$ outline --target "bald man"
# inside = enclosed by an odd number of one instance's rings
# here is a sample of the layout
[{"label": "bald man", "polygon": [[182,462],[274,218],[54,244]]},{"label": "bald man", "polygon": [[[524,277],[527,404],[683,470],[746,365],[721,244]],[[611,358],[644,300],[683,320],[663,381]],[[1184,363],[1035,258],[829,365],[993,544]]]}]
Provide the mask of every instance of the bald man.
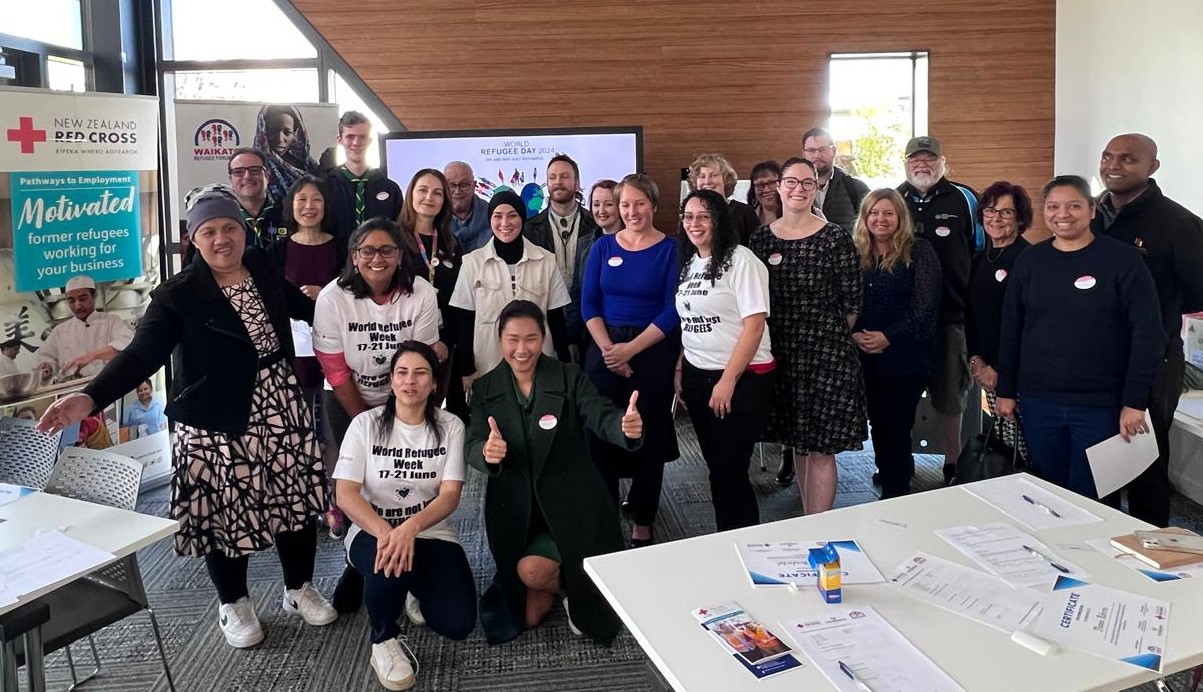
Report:
[{"label": "bald man", "polygon": [[1096,234],[1107,235],[1135,247],[1142,253],[1153,276],[1158,292],[1167,346],[1163,362],[1149,397],[1148,413],[1159,448],[1159,456],[1152,466],[1127,486],[1130,514],[1162,528],[1168,524],[1171,489],[1168,475],[1169,433],[1180,396],[1185,366],[1181,335],[1182,315],[1203,310],[1203,221],[1184,207],[1165,196],[1151,176],[1159,169],[1157,144],[1144,134],[1129,133],[1114,137],[1102,152],[1099,174],[1107,190],[1099,199],[1092,229]]},{"label": "bald man", "polygon": [[451,222],[452,230],[460,244],[464,253],[470,252],[483,246],[492,235],[488,215],[487,202],[475,194],[476,182],[474,172],[470,165],[462,161],[453,161],[444,167],[444,174],[447,179],[453,212]]}]

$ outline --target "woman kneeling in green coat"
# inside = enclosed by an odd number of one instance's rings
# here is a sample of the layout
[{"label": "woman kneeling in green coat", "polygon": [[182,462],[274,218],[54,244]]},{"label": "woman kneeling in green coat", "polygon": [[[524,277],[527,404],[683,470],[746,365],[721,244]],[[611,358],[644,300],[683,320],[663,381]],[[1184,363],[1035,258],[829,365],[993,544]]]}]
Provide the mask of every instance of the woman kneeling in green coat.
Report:
[{"label": "woman kneeling in green coat", "polygon": [[602,478],[588,454],[584,433],[586,428],[610,443],[636,449],[642,434],[642,420],[635,406],[637,391],[625,413],[601,396],[578,367],[541,354],[546,332],[543,312],[530,301],[514,301],[505,307],[497,319],[503,362],[473,383],[471,394],[471,424],[466,441],[466,461],[489,476],[485,500],[485,524],[497,571],[490,586],[481,599],[481,622],[490,644],[514,639],[525,627],[537,627],[551,609],[558,594],[565,593],[565,609],[571,604],[570,626],[600,643],[610,644],[618,634],[620,621],[583,570],[586,557],[622,550],[623,544],[617,512]]}]

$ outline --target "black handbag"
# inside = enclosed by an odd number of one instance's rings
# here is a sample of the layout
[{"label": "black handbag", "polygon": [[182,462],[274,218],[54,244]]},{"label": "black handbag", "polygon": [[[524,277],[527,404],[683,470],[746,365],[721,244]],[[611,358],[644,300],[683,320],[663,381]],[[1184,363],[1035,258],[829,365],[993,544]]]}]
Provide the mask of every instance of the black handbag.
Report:
[{"label": "black handbag", "polygon": [[1012,474],[1017,472],[1019,459],[1017,438],[1009,448],[995,431],[999,429],[999,418],[993,417],[987,433],[974,435],[964,446],[958,458],[953,484],[961,484],[975,482]]}]

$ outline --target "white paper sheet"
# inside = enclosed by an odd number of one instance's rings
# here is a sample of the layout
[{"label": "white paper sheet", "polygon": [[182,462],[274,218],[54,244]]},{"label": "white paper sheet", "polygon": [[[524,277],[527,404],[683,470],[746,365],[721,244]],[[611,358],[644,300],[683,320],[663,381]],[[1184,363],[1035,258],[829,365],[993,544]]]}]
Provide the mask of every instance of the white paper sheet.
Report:
[{"label": "white paper sheet", "polygon": [[1203,397],[1198,396],[1184,395],[1179,401],[1177,410],[1203,423]]},{"label": "white paper sheet", "polygon": [[862,692],[863,688],[858,687],[839,667],[841,661],[850,668],[862,683],[874,692],[955,692],[963,689],[872,608],[847,606],[823,610],[822,616],[783,622],[783,628],[837,689],[847,692]]},{"label": "white paper sheet", "polygon": [[1099,497],[1104,497],[1124,487],[1152,464],[1158,456],[1158,447],[1146,414],[1145,424],[1150,432],[1133,436],[1126,442],[1118,435],[1087,448],[1086,453]]},{"label": "white paper sheet", "polygon": [[1090,576],[1082,567],[1058,555],[1049,547],[1031,535],[1003,522],[998,522],[980,526],[962,526],[936,530],[937,534],[986,570],[1002,578],[1013,585],[1050,587],[1061,575],[1073,576],[1078,579],[1084,579]]},{"label": "white paper sheet", "polygon": [[1155,568],[1134,556],[1115,548],[1107,538],[1091,539],[1086,541],[1088,547],[1114,558],[1118,563],[1130,568],[1155,581],[1161,582],[1195,578],[1203,578],[1203,562],[1165,570]]},{"label": "white paper sheet", "polygon": [[4,506],[30,494],[37,492],[38,489],[22,486],[0,483],[0,506]]},{"label": "white paper sheet", "polygon": [[1120,661],[1153,671],[1160,671],[1171,607],[1168,602],[1061,576],[1051,592],[1052,601],[1030,629],[1033,634],[1066,647]]},{"label": "white paper sheet", "polygon": [[923,552],[917,552],[905,561],[894,571],[890,581],[909,595],[955,613],[1009,633],[1022,630],[1035,621],[1044,607],[1044,596],[1035,590],[1014,588],[1002,579]]},{"label": "white paper sheet", "polygon": [[810,541],[763,543],[736,543],[737,552],[753,586],[786,586],[791,582],[800,587],[816,586],[817,571],[809,567],[809,550],[830,543],[834,545],[840,557],[843,584],[867,584],[884,582],[885,578],[868,557],[856,541],[850,540],[833,541]]},{"label": "white paper sheet", "polygon": [[69,537],[58,531],[46,531],[35,534],[20,546],[0,553],[0,602],[10,601],[43,587],[77,574],[86,573],[113,560],[114,555]]},{"label": "white paper sheet", "polygon": [[295,351],[296,357],[310,357],[314,356],[312,332],[311,326],[307,323],[295,319],[290,321],[292,335]]},{"label": "white paper sheet", "polygon": [[[1052,493],[1017,475],[1013,475],[961,486],[968,492],[987,502],[1033,531],[1040,531],[1103,521],[1100,517],[1072,502]],[[1039,504],[1034,504],[1025,500],[1025,496]]]}]

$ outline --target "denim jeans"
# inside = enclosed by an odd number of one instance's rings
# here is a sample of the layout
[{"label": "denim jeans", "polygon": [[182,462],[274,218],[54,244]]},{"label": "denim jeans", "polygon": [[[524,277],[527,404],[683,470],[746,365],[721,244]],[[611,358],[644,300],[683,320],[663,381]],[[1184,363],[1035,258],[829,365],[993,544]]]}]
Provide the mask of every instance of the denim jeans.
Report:
[{"label": "denim jeans", "polygon": [[[1102,407],[1060,404],[1038,397],[1021,395],[1018,402],[1019,416],[1033,467],[1043,479],[1091,499],[1099,499],[1087,458],[1086,449],[1119,433],[1120,407]],[[1102,501],[1118,508],[1118,492]]]}]

